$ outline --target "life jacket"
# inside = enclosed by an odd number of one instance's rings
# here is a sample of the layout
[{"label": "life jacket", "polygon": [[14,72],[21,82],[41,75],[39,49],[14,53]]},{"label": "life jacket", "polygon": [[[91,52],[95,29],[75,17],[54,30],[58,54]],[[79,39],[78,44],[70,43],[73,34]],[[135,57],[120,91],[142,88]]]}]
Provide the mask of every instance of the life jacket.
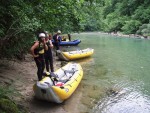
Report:
[{"label": "life jacket", "polygon": [[43,55],[44,55],[44,46],[40,41],[39,43],[39,47],[34,50],[34,54],[36,55],[40,55],[38,56]]}]

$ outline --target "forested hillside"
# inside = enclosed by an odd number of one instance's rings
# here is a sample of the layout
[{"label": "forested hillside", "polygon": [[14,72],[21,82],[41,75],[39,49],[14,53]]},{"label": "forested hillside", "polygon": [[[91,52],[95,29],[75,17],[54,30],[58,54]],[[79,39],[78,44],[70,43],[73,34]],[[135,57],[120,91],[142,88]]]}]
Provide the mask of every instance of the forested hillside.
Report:
[{"label": "forested hillside", "polygon": [[11,58],[16,57],[22,58],[22,54],[28,51],[36,36],[35,35],[37,31],[42,30],[46,30],[52,33],[59,29],[64,33],[88,31],[93,31],[116,32],[121,32],[127,34],[139,34],[145,36],[150,36],[150,0],[1,0],[0,7],[0,58],[7,57]]},{"label": "forested hillside", "polygon": [[115,32],[120,31],[126,34],[140,34],[146,36],[150,35],[149,33],[150,27],[150,1],[148,0],[89,0],[91,1],[85,0],[88,2],[85,2],[81,5],[83,5],[81,12],[83,13],[82,16],[85,16],[81,19],[80,24],[82,26],[80,26],[83,30],[96,31],[94,30],[109,32]]}]

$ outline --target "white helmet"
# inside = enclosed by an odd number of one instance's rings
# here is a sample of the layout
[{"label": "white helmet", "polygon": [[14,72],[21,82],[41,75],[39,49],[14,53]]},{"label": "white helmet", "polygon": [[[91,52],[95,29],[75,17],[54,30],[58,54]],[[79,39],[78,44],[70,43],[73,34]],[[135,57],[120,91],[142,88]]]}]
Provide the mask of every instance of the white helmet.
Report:
[{"label": "white helmet", "polygon": [[57,33],[61,33],[60,29],[59,31],[58,29]]},{"label": "white helmet", "polygon": [[47,36],[43,33],[41,33],[40,32],[39,37],[45,37]]}]

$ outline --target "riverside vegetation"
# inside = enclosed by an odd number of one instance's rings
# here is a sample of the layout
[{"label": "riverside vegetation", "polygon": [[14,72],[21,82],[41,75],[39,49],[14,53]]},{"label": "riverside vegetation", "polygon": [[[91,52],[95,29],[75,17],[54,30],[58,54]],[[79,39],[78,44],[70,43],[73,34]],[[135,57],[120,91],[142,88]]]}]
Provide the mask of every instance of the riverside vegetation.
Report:
[{"label": "riverside vegetation", "polygon": [[[12,59],[16,58],[22,60],[24,59],[25,55],[28,51],[32,44],[35,39],[35,33],[39,31],[43,28],[42,30],[47,30],[53,33],[59,29],[63,31],[63,33],[67,33],[88,31],[92,31],[115,32],[121,32],[125,34],[134,34],[141,35],[145,37],[150,36],[150,0],[129,0],[131,1],[123,0],[72,0],[58,0],[60,1],[50,0],[45,1],[43,0],[35,0],[32,2],[29,0],[2,0],[0,6],[0,48],[0,59],[5,58]],[[14,112],[19,110],[15,104],[8,98],[5,98],[7,93],[3,93],[6,91],[2,88],[0,88],[0,107],[4,109],[4,110],[8,110],[8,106],[15,106],[10,108]]]}]

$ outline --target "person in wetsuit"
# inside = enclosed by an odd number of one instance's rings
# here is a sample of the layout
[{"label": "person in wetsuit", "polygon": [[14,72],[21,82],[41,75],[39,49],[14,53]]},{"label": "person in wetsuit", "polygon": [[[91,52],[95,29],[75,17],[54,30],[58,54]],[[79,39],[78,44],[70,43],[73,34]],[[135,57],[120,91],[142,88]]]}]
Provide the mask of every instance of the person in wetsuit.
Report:
[{"label": "person in wetsuit", "polygon": [[49,65],[52,73],[53,71],[54,73],[53,61],[53,57],[51,48],[52,50],[53,46],[52,42],[50,38],[51,38],[48,33],[49,32],[45,32],[46,36],[45,41],[46,39],[46,43],[48,47],[48,49],[49,50],[45,51],[45,59],[46,69],[48,73],[49,71]]},{"label": "person in wetsuit", "polygon": [[54,45],[56,49],[56,51],[60,49],[59,46],[60,40],[61,42],[61,37],[59,36],[61,33],[61,31],[59,29],[56,34],[53,36],[54,44]]},{"label": "person in wetsuit", "polygon": [[44,33],[40,33],[38,36],[38,41],[35,41],[35,42],[31,48],[30,51],[31,49],[31,53],[34,58],[37,68],[37,74],[39,82],[41,79],[42,81],[42,76],[44,71],[45,65],[44,58],[44,54],[45,50],[48,50],[48,46],[46,44],[45,37],[46,37]]}]

